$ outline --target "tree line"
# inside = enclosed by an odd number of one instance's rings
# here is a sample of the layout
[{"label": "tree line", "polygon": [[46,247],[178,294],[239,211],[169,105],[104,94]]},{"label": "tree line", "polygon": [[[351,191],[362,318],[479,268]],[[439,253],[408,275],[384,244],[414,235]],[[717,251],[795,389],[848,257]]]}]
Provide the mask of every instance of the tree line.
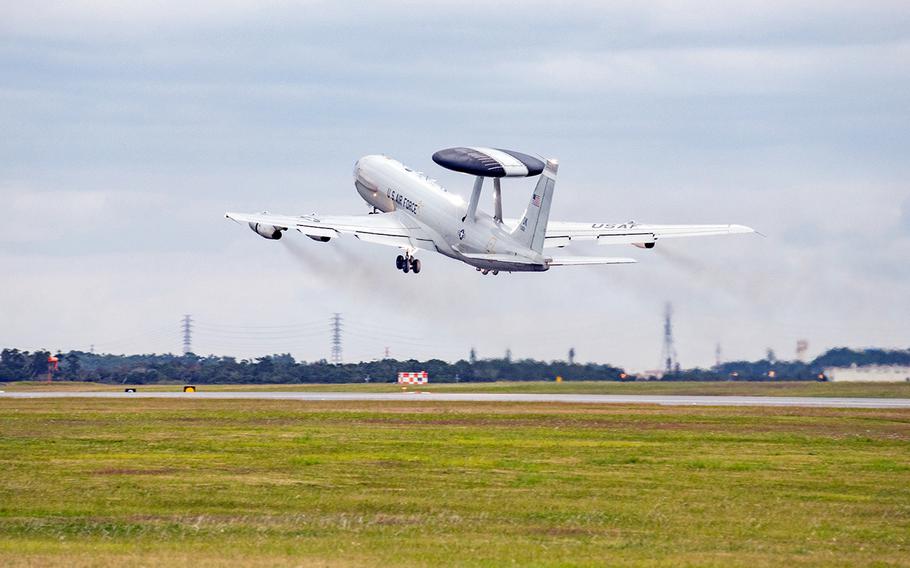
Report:
[{"label": "tree line", "polygon": [[[554,380],[558,375],[565,380],[617,381],[650,378],[645,375],[633,376],[612,364],[573,364],[563,361],[512,360],[508,359],[462,360],[452,363],[436,359],[426,361],[389,359],[349,364],[332,364],[322,360],[314,362],[297,361],[288,353],[241,360],[231,357],[162,354],[120,355],[71,351],[53,354],[59,361],[57,370],[52,372],[52,380],[137,384],[164,383],[189,383],[210,384],[395,382],[399,371],[428,371],[431,382],[469,382]],[[762,360],[729,362],[707,369],[683,369],[664,375],[663,380],[717,381],[722,380],[818,380],[826,367],[875,364],[910,365],[910,350],[854,349],[838,348],[829,351],[809,362],[775,360],[772,354]],[[30,352],[7,347],[0,352],[0,381],[41,380],[47,378],[49,351],[41,350]]]},{"label": "tree line", "polygon": [[[611,365],[601,364],[570,365],[562,361],[547,362],[528,360],[511,361],[495,359],[449,363],[435,358],[427,361],[389,359],[349,364],[332,364],[322,360],[314,362],[297,361],[288,353],[241,360],[231,357],[161,354],[131,355],[96,354],[78,351],[56,354],[60,366],[52,375],[52,380],[137,384],[181,382],[205,384],[305,383],[395,382],[398,372],[427,371],[433,382],[475,382],[505,380],[553,380],[557,375],[569,380],[618,380],[624,371]],[[0,351],[0,381],[41,380],[47,377],[49,351],[31,352],[8,348]]]}]

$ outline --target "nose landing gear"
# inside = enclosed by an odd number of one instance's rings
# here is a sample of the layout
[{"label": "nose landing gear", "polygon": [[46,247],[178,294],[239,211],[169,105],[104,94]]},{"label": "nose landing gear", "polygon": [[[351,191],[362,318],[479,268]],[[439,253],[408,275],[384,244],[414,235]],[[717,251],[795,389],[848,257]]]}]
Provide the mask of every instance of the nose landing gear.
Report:
[{"label": "nose landing gear", "polygon": [[409,254],[405,256],[399,254],[396,259],[396,268],[405,273],[413,271],[416,274],[420,272],[421,268],[421,260],[414,258]]}]

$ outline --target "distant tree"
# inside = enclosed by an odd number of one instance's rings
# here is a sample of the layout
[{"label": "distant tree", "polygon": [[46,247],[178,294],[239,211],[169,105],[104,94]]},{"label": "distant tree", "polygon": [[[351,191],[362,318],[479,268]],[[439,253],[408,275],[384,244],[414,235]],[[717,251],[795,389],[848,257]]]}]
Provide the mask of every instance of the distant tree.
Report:
[{"label": "distant tree", "polygon": [[[509,353],[502,359],[477,360],[473,347],[472,357],[452,363],[436,359],[424,361],[387,359],[353,364],[335,365],[322,360],[310,363],[296,361],[288,353],[238,361],[231,357],[161,354],[113,355],[71,351],[61,356],[60,377],[69,380],[76,379],[109,383],[135,382],[140,383],[174,382],[211,383],[265,383],[362,382],[367,375],[374,382],[394,382],[399,371],[428,371],[431,382],[516,380],[551,380],[560,375],[566,380],[620,380],[622,369],[606,364],[571,364],[565,361],[512,360]],[[662,380],[771,380],[770,371],[774,371],[776,380],[814,380],[825,367],[875,364],[910,365],[910,350],[852,349],[838,348],[825,353],[809,363],[797,361],[779,361],[772,357],[756,361],[740,361],[726,362],[711,369],[678,369],[666,376]],[[48,351],[30,352],[7,348],[0,351],[0,380],[19,380],[44,377],[47,371]]]},{"label": "distant tree", "polygon": [[5,348],[0,353],[0,380],[10,381],[26,379],[29,375],[29,355],[27,351],[22,351],[12,348]]},{"label": "distant tree", "polygon": [[60,377],[66,380],[73,381],[77,381],[81,379],[81,365],[79,352],[75,351],[70,351],[65,354],[58,354],[57,356],[60,361]]},{"label": "distant tree", "polygon": [[815,369],[819,371],[827,367],[844,367],[854,365],[910,365],[910,350],[888,350],[876,349],[854,350],[847,348],[835,348],[821,355],[809,364]]},{"label": "distant tree", "polygon": [[31,378],[40,378],[46,376],[48,369],[48,358],[51,354],[47,351],[40,350],[33,353],[32,357],[29,374]]}]

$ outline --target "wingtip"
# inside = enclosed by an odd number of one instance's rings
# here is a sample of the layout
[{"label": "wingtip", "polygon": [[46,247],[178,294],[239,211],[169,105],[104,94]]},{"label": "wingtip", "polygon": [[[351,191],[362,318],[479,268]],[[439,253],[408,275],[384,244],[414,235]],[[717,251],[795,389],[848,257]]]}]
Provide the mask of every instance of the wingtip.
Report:
[{"label": "wingtip", "polygon": [[735,228],[734,232],[741,233],[753,233],[763,238],[767,238],[767,235],[751,227],[746,226],[742,225],[732,225],[731,227]]}]

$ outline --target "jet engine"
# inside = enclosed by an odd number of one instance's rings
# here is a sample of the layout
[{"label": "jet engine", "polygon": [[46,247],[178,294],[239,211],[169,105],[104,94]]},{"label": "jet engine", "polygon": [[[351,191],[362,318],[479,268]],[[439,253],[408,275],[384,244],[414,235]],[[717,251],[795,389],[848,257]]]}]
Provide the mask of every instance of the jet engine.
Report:
[{"label": "jet engine", "polygon": [[267,239],[276,240],[282,238],[282,229],[274,226],[251,222],[250,221],[249,226],[254,232]]},{"label": "jet engine", "polygon": [[648,242],[644,243],[631,243],[636,247],[646,249],[651,249],[655,247],[656,243],[654,242]]}]

